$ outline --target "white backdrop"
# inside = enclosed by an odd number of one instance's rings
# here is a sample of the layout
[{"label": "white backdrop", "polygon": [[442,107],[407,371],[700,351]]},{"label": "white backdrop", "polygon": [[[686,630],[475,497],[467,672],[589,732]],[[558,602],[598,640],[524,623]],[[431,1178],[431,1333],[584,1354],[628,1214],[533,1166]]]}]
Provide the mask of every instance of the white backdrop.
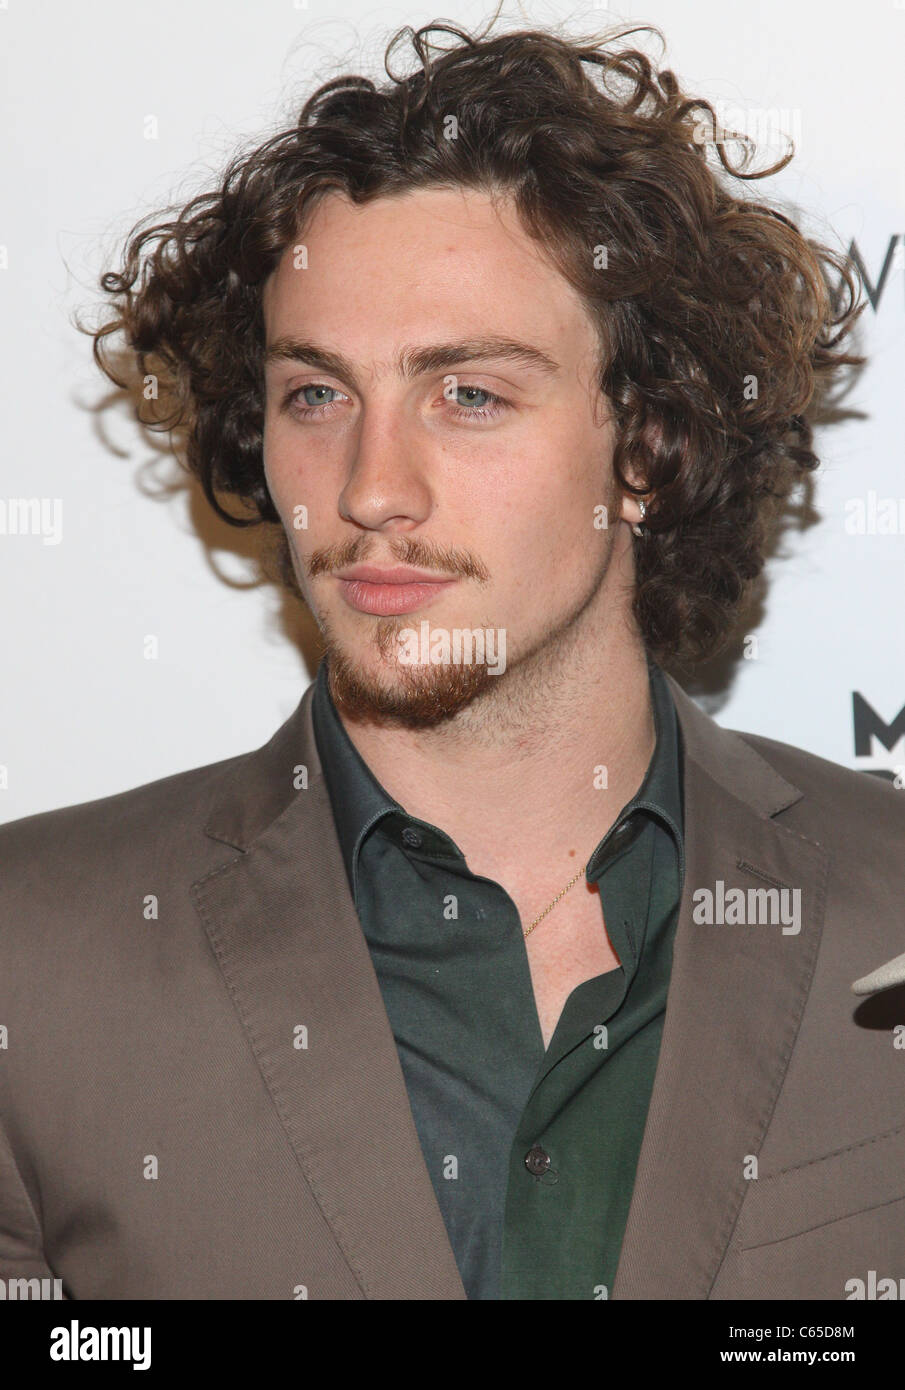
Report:
[{"label": "white backdrop", "polygon": [[[313,84],[345,70],[375,72],[386,41],[397,26],[448,16],[471,27],[487,17],[485,6],[366,5],[356,0],[154,0],[0,0],[0,50],[3,54],[0,308],[2,312],[2,516],[10,499],[40,498],[47,508],[45,534],[0,534],[5,658],[0,704],[0,821],[97,797],[259,746],[291,712],[312,676],[296,641],[301,630],[273,587],[255,586],[243,536],[207,516],[195,488],[184,485],[164,443],[154,452],[91,360],[90,341],[70,320],[99,304],[98,280],[137,217],[205,189],[231,153],[291,119]],[[838,0],[624,4],[617,10],[526,0],[503,10],[507,28],[565,22],[577,34],[630,18],[659,25],[667,41],[667,62],[692,93],[710,98],[728,125],[745,121],[753,135],[781,126],[795,139],[797,155],[786,172],[750,190],[807,210],[802,227],[846,251],[854,240],[873,289],[883,288],[862,317],[856,346],[871,359],[844,403],[850,417],[818,431],[821,462],[811,514],[787,531],[784,552],[770,561],[766,595],[756,622],[757,658],[719,663],[691,692],[724,725],[769,735],[865,771],[905,767],[905,726],[855,754],[853,691],[890,727],[905,704],[905,406],[905,168],[900,81],[905,59],[905,0],[872,0],[854,9]],[[160,639],[159,660],[143,657],[148,633]],[[146,139],[148,115],[157,117],[157,139]]]}]

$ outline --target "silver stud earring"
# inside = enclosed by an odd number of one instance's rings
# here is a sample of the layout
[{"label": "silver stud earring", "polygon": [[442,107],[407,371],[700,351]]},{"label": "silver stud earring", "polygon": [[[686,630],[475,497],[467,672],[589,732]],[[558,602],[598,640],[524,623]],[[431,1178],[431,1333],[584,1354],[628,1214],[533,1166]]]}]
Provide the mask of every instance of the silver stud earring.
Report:
[{"label": "silver stud earring", "polygon": [[647,534],[647,530],[644,524],[644,520],[647,513],[647,507],[643,497],[639,501],[639,508],[641,516],[641,523],[632,523],[632,532],[637,536],[643,536]]}]

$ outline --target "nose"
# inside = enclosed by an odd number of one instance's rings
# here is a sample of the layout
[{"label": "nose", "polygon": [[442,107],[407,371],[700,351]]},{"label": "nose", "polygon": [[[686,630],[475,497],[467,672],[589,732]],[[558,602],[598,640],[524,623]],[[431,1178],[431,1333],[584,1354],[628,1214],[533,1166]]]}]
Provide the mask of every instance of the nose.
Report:
[{"label": "nose", "polygon": [[414,422],[407,421],[402,409],[385,403],[379,406],[370,405],[361,411],[346,480],[337,502],[342,518],[369,530],[410,530],[426,521],[435,505],[425,448],[416,441]]}]

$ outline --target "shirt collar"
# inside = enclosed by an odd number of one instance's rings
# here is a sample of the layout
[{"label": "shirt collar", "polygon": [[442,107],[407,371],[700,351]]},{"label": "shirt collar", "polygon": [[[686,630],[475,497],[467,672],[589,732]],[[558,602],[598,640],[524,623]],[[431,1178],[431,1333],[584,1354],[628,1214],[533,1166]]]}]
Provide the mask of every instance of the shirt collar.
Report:
[{"label": "shirt collar", "polygon": [[[336,830],[350,886],[356,902],[357,865],[361,846],[375,825],[386,816],[395,816],[438,836],[436,829],[409,816],[376,779],[347,734],[331,697],[327,676],[327,658],[323,659],[316,677],[312,705],[313,728],[333,812]],[[594,882],[612,860],[629,847],[649,816],[656,817],[672,834],[679,858],[680,872],[684,873],[682,760],[681,737],[674,702],[661,668],[649,655],[647,660],[656,739],[654,751],[639,790],[626,805],[594,851],[587,867],[587,879]]]},{"label": "shirt collar", "polygon": [[386,815],[393,813],[404,815],[404,810],[379,783],[351,741],[338,714],[330,692],[327,676],[328,658],[323,658],[317,673],[312,704],[312,720],[315,738],[330,798],[338,838],[350,885],[355,893],[355,875],[360,847],[373,826]]},{"label": "shirt collar", "polygon": [[639,789],[620,812],[615,822],[593,852],[587,868],[587,880],[594,881],[617,854],[627,848],[641,831],[648,815],[657,818],[671,833],[677,851],[681,878],[684,879],[683,761],[680,729],[672,695],[660,666],[648,655],[647,661],[656,738],[654,750]]}]

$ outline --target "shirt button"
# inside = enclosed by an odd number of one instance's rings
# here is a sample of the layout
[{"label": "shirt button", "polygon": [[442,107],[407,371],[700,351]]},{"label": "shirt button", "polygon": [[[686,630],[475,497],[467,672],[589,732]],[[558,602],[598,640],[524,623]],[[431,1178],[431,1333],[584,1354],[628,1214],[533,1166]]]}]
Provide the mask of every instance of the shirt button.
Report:
[{"label": "shirt button", "polygon": [[535,1144],[525,1156],[525,1164],[529,1172],[536,1176],[541,1176],[550,1168],[551,1158],[541,1145]]},{"label": "shirt button", "polygon": [[402,841],[407,847],[414,848],[419,848],[422,844],[422,836],[418,831],[411,827],[407,827],[402,830],[401,837]]}]

